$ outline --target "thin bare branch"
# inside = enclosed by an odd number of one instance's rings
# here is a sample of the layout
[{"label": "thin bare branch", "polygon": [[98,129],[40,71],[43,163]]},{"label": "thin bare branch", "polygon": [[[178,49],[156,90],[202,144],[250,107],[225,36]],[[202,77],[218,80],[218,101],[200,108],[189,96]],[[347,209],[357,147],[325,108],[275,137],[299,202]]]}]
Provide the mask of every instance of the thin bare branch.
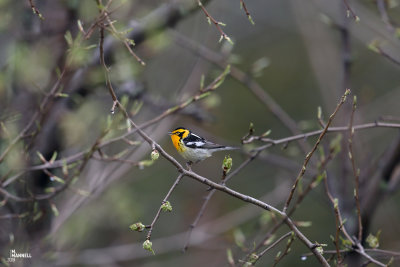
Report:
[{"label": "thin bare branch", "polygon": [[169,190],[162,202],[152,222],[149,226],[147,226],[145,227],[149,229],[148,232],[148,233],[146,237],[146,240],[150,240],[151,238],[151,236],[154,226],[158,219],[163,208],[163,203],[164,205],[167,201],[169,197],[180,181],[180,180],[185,176],[181,173],[176,179],[174,183]]},{"label": "thin bare branch", "polygon": [[23,137],[27,135],[28,132],[37,121],[40,120],[43,115],[43,113],[42,112],[49,103],[55,96],[58,89],[60,88],[61,82],[63,78],[66,71],[66,65],[55,83],[48,93],[46,94],[41,103],[39,106],[38,111],[35,112],[29,121],[23,129],[11,142],[6,148],[0,156],[0,162],[1,164],[7,155],[11,150]]},{"label": "thin bare branch", "polygon": [[29,0],[29,3],[34,14],[35,14],[42,20],[44,20],[44,17],[43,16],[35,5],[33,1],[34,0]]},{"label": "thin bare branch", "polygon": [[273,248],[277,245],[282,241],[288,237],[293,234],[293,232],[289,232],[285,234],[278,239],[274,242],[261,252],[257,255],[257,259],[261,258],[264,254]]},{"label": "thin bare branch", "polygon": [[342,97],[335,110],[330,116],[328,121],[325,127],[319,136],[311,151],[306,155],[303,165],[297,176],[295,181],[293,185],[288,198],[283,209],[283,212],[287,212],[286,211],[290,203],[298,184],[299,180],[304,176],[309,161],[316,150],[322,139],[325,135],[326,134],[329,127],[338,111],[345,101],[347,96],[351,93],[349,89],[347,89]]},{"label": "thin bare branch", "polygon": [[229,36],[222,30],[221,26],[225,26],[225,24],[213,18],[206,9],[200,0],[196,0],[198,5],[202,10],[206,17],[209,23],[209,24],[213,23],[221,35],[220,42],[223,38],[224,39],[233,44],[233,43]]},{"label": "thin bare branch", "polygon": [[354,96],[351,115],[350,114],[349,133],[348,146],[350,159],[354,178],[354,183],[355,189],[354,196],[356,204],[357,215],[358,219],[358,239],[360,243],[362,239],[362,230],[363,232],[362,221],[360,204],[359,195],[359,182],[360,170],[356,168],[356,166],[353,149],[354,130],[353,129],[354,114],[356,109],[356,100],[357,102],[356,96]]}]

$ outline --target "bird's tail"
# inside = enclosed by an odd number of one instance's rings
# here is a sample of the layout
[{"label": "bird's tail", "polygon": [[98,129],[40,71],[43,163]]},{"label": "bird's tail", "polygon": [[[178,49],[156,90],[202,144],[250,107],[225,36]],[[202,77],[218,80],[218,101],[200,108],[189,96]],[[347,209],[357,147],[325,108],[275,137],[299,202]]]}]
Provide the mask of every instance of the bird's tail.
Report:
[{"label": "bird's tail", "polygon": [[225,147],[221,147],[214,150],[216,151],[231,150],[237,150],[241,148],[239,147],[235,147],[227,146],[223,146]]}]

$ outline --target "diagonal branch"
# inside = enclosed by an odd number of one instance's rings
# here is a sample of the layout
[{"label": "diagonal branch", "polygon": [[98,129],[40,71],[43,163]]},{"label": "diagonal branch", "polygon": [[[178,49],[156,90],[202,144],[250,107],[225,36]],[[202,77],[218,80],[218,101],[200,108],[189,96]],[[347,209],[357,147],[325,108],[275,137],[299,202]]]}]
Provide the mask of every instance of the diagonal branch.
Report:
[{"label": "diagonal branch", "polygon": [[[150,240],[151,236],[154,226],[158,219],[162,210],[163,205],[161,205],[158,210],[152,222],[149,226],[147,226],[145,227],[149,229],[147,236],[146,235],[146,240]],[[166,203],[169,197],[180,181],[184,176],[183,174],[179,174],[174,183],[166,195],[162,202],[162,204]]]},{"label": "diagonal branch", "polygon": [[286,211],[293,197],[295,191],[300,180],[304,175],[309,161],[316,150],[322,139],[325,135],[335,116],[345,101],[347,96],[351,93],[349,89],[347,89],[342,97],[335,110],[330,116],[328,121],[325,127],[319,136],[311,151],[306,155],[303,165],[293,185],[288,198],[283,209],[283,212],[287,212]]}]

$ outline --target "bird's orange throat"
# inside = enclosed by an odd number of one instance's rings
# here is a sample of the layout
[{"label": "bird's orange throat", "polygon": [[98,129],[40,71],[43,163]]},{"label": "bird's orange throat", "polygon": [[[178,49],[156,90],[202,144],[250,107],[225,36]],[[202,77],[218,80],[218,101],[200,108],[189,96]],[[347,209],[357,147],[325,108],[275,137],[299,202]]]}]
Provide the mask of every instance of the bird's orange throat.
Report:
[{"label": "bird's orange throat", "polygon": [[181,143],[179,142],[180,138],[179,136],[175,135],[171,135],[171,139],[173,143],[173,144],[178,151],[183,152],[185,150]]}]

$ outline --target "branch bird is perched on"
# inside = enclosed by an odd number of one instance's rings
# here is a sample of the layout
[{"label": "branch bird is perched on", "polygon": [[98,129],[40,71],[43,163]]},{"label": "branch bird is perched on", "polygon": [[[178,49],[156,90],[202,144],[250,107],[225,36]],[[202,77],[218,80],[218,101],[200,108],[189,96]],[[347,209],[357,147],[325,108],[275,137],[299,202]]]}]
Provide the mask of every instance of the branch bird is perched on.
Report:
[{"label": "branch bird is perched on", "polygon": [[205,159],[211,156],[213,152],[225,150],[230,150],[239,149],[236,147],[232,147],[216,144],[205,139],[193,133],[189,130],[182,127],[178,127],[173,131],[168,134],[171,136],[172,143],[182,157],[187,160],[189,164],[196,163]]}]

